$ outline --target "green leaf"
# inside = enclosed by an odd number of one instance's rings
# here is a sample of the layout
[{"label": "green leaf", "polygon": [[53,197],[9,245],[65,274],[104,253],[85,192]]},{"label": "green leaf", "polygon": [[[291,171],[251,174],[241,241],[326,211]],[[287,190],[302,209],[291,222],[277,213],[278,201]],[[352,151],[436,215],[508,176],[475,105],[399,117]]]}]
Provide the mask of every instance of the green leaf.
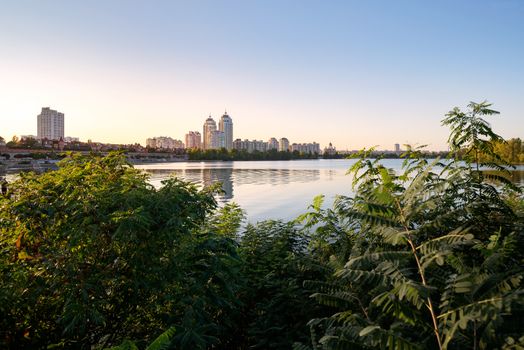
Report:
[{"label": "green leaf", "polygon": [[371,325],[366,327],[359,332],[359,336],[363,337],[366,336],[371,333],[381,328],[379,327],[381,326]]}]

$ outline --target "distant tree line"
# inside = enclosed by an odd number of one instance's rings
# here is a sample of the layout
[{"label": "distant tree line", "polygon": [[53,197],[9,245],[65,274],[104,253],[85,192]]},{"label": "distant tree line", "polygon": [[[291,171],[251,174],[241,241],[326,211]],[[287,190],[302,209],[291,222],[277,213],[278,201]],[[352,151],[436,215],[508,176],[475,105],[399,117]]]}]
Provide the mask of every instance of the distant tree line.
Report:
[{"label": "distant tree line", "polygon": [[[368,154],[370,158],[395,159],[400,159],[405,157],[406,152],[377,151],[373,151]],[[426,151],[421,153],[420,152],[420,157],[428,159],[445,158],[449,155],[449,151]],[[330,153],[326,153],[322,155],[322,158],[327,159],[343,159],[352,156],[346,152],[340,153],[341,152]],[[355,154],[359,152],[354,152]]]},{"label": "distant tree line", "polygon": [[524,144],[520,138],[513,138],[503,142],[496,142],[494,146],[494,152],[500,155],[502,159],[512,164],[524,164]]},{"label": "distant tree line", "polygon": [[224,148],[218,150],[214,149],[209,150],[191,149],[187,150],[189,160],[210,160],[233,161],[267,160],[283,160],[306,159],[318,159],[319,155],[316,153],[301,153],[297,151],[289,152],[291,151],[283,151],[271,150],[262,152],[256,150],[252,152],[248,152],[247,150],[241,150],[233,149],[229,151]]},{"label": "distant tree line", "polygon": [[22,139],[16,136],[13,136],[11,140],[6,143],[7,148],[31,149],[44,149],[44,146],[37,140],[33,138],[26,138]]}]

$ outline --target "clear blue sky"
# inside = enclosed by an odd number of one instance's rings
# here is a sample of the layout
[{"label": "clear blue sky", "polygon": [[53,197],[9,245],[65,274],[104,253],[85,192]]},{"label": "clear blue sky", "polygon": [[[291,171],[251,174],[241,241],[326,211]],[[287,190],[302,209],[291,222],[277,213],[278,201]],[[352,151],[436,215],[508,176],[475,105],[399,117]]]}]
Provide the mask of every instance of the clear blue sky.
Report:
[{"label": "clear blue sky", "polygon": [[66,114],[66,135],[109,142],[144,143],[146,137],[165,135],[181,139],[188,130],[201,130],[205,118],[210,114],[218,119],[226,107],[234,122],[234,137],[264,139],[286,137],[292,142],[318,141],[323,147],[330,141],[341,150],[376,145],[389,150],[396,143],[430,144],[431,149],[444,149],[447,130],[439,125],[444,114],[454,106],[464,106],[470,101],[490,100],[501,113],[492,123],[496,131],[507,138],[524,137],[524,0],[464,1],[285,1],[198,1],[39,1],[16,0],[0,2],[0,136],[8,138],[15,134],[36,134],[36,117],[42,106],[50,106]]}]

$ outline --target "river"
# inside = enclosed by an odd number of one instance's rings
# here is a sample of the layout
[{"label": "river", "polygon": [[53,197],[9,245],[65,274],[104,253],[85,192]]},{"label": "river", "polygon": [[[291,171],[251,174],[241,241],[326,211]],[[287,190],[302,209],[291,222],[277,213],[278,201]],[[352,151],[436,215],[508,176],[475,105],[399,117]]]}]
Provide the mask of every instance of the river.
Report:
[{"label": "river", "polygon": [[[346,195],[352,195],[351,184],[353,178],[345,173],[357,160],[346,159],[328,160],[268,161],[206,162],[183,162],[142,164],[135,166],[150,174],[150,182],[156,186],[161,186],[161,181],[171,176],[176,176],[184,180],[207,186],[217,182],[221,182],[224,193],[217,196],[218,203],[237,202],[247,213],[248,221],[254,223],[261,220],[270,219],[277,219],[290,220],[305,212],[315,196],[321,194],[325,195],[325,203],[330,206],[337,194]],[[512,173],[512,181],[517,184],[524,185],[524,166],[520,166]],[[384,159],[382,164],[399,172],[403,160],[397,159]]]}]

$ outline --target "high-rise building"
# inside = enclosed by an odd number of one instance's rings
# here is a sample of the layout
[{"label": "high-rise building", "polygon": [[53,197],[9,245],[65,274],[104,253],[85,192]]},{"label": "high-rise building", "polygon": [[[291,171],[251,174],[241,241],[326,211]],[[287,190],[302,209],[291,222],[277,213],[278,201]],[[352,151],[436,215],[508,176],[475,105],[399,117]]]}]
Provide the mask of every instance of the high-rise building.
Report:
[{"label": "high-rise building", "polygon": [[396,153],[400,153],[401,152],[400,148],[400,144],[396,143],[395,145],[394,143],[394,150]]},{"label": "high-rise building", "polygon": [[279,151],[289,151],[290,144],[288,139],[286,138],[281,138],[279,142]]},{"label": "high-rise building", "polygon": [[267,147],[268,150],[272,150],[273,149],[278,150],[279,148],[279,143],[276,138],[273,137],[269,139]]},{"label": "high-rise building", "polygon": [[203,126],[203,148],[206,149],[212,149],[212,143],[213,133],[217,131],[217,127],[216,123],[210,115],[206,120]]},{"label": "high-rise building", "polygon": [[225,148],[225,135],[224,131],[216,130],[211,133],[210,145],[209,149],[218,149]]},{"label": "high-rise building", "polygon": [[202,140],[200,132],[196,131],[190,131],[189,133],[185,135],[185,144],[186,148],[191,149],[201,149],[202,147]]},{"label": "high-rise building", "polygon": [[59,140],[64,138],[64,114],[51,109],[48,107],[43,107],[40,114],[37,117],[37,139]]},{"label": "high-rise building", "polygon": [[221,118],[219,122],[219,130],[223,132],[224,134],[224,139],[225,143],[224,146],[227,150],[231,150],[233,147],[233,123],[231,117],[225,112],[223,116]]}]

